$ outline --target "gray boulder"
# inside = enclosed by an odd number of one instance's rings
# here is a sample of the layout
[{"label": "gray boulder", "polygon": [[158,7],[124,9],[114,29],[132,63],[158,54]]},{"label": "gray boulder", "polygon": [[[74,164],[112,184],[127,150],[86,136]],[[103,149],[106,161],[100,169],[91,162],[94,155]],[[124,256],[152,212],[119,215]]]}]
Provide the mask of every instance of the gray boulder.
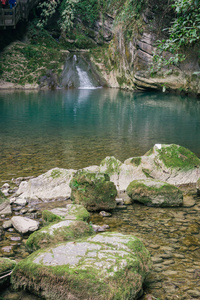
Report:
[{"label": "gray boulder", "polygon": [[21,199],[25,198],[29,202],[34,201],[38,202],[52,200],[61,199],[65,199],[70,197],[71,190],[69,186],[69,183],[73,176],[76,170],[69,169],[65,169],[55,168],[35,178],[25,181],[21,182],[20,186],[15,195]]},{"label": "gray boulder", "polygon": [[130,196],[132,200],[136,200],[148,206],[163,207],[170,207],[179,206],[183,204],[183,195],[181,191],[176,187],[165,182],[153,179],[148,179],[144,180],[135,180],[130,183],[127,189],[127,194]]},{"label": "gray boulder", "polygon": [[151,266],[150,255],[140,240],[133,236],[116,233],[103,233],[95,236],[79,240],[75,242],[67,242],[45,249],[35,252],[16,266],[12,275],[12,281],[14,288],[20,288],[27,289],[38,295],[50,300],[62,300],[71,299],[75,300],[84,299],[100,300],[117,299],[135,299],[141,295],[143,283],[150,270]]},{"label": "gray boulder", "polygon": [[11,218],[11,222],[14,228],[19,232],[23,234],[28,232],[32,232],[37,230],[39,227],[39,222],[28,218],[27,217],[15,216]]}]

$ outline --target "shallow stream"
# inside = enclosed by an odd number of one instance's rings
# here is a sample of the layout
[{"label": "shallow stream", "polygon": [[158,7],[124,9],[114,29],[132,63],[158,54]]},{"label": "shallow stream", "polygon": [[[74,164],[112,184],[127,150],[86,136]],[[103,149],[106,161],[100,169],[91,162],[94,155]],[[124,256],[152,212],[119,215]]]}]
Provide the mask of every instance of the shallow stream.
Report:
[{"label": "shallow stream", "polygon": [[[76,169],[99,163],[108,155],[113,155],[122,161],[129,157],[142,155],[156,143],[175,143],[187,147],[200,157],[200,103],[194,99],[185,97],[156,93],[135,93],[109,89],[97,89],[95,90],[80,90],[37,92],[18,92],[14,93],[4,92],[0,93],[0,179],[1,185],[9,179],[24,176],[38,175],[54,167],[72,168]],[[91,217],[91,221],[95,224],[108,224],[111,231],[118,231],[135,235],[141,239],[152,255],[153,264],[153,271],[146,284],[144,291],[146,295],[151,294],[153,298],[148,299],[165,299],[169,300],[180,299],[200,299],[200,233],[200,200],[193,189],[185,191],[185,205],[181,208],[149,208],[137,203],[119,208],[112,212],[112,218],[104,218],[95,213]],[[12,229],[3,233],[0,255],[10,257],[18,260],[29,255],[25,247],[26,236],[21,236]],[[22,214],[32,218],[41,219],[41,210],[55,206],[65,207],[66,201],[37,206],[15,209],[12,214]],[[23,292],[17,294],[8,289],[4,292],[0,292],[0,299],[9,300],[33,300],[38,298]],[[0,225],[6,220],[3,216],[0,220]]]}]

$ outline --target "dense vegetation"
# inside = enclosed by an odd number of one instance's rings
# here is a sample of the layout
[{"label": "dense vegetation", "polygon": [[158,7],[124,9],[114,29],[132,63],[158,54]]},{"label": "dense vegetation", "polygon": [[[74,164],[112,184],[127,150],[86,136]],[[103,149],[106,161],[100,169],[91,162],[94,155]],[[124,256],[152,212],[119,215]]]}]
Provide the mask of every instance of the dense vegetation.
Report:
[{"label": "dense vegetation", "polygon": [[[111,42],[105,39],[104,26],[109,15],[114,19],[113,26],[116,27],[120,25],[123,30],[126,45],[137,37],[142,35],[144,31],[150,32],[157,36],[157,50],[154,54],[154,61],[151,70],[152,75],[157,73],[160,69],[166,66],[170,68],[174,65],[179,66],[187,57],[191,50],[195,48],[196,54],[199,50],[200,32],[200,0],[104,0],[40,0],[38,5],[34,10],[25,31],[23,33],[23,25],[21,37],[18,31],[16,35],[20,41],[25,34],[29,43],[18,43],[2,53],[0,59],[0,74],[5,81],[10,81],[21,84],[27,83],[39,83],[42,76],[52,77],[51,72],[56,72],[58,78],[61,72],[65,57],[62,50],[90,49],[97,62],[103,62],[106,67],[107,75],[114,68],[119,69],[118,61],[120,60],[121,55],[115,48],[114,55],[110,49],[115,42],[116,36]],[[3,33],[0,38],[0,47],[9,43],[8,35],[13,37],[13,32],[7,31],[7,36]],[[122,76],[118,79],[123,82]],[[149,22],[144,22],[146,17]],[[13,70],[13,62],[16,63]],[[129,59],[127,50],[127,61]],[[111,47],[107,46],[110,42]],[[43,56],[39,55],[43,52]]]}]

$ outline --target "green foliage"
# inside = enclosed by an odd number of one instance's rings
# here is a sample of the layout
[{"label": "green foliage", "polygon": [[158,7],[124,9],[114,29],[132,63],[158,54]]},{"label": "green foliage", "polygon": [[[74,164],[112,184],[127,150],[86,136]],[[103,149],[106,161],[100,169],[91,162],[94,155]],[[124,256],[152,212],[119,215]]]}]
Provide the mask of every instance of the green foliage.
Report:
[{"label": "green foliage", "polygon": [[[169,38],[161,41],[159,39],[157,42],[158,51],[154,55],[154,64],[151,72],[159,71],[162,67],[170,65],[177,65],[185,60],[184,49],[188,47],[192,46],[200,41],[200,0],[172,0],[172,6],[176,14],[176,18],[174,19],[170,28],[163,29],[169,33]],[[170,57],[166,57],[166,52],[171,53]]]}]

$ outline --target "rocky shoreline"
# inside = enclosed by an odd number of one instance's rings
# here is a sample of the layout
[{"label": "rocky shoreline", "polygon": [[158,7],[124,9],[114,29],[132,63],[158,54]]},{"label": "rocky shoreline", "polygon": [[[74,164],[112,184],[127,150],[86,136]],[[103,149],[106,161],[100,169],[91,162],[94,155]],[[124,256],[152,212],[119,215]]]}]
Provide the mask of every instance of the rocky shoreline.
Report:
[{"label": "rocky shoreline", "polygon": [[[108,179],[96,174],[106,174],[115,185],[117,189],[116,206],[111,208],[111,214],[101,213],[95,212],[90,215],[90,223],[98,227],[93,226],[93,231],[107,231],[107,238],[116,230],[114,240],[118,237],[117,232],[139,238],[150,253],[153,267],[150,275],[144,275],[144,294],[141,299],[149,300],[154,299],[194,299],[199,297],[200,291],[197,286],[199,275],[200,266],[198,262],[199,248],[199,218],[200,202],[197,192],[199,188],[197,183],[199,176],[199,159],[188,150],[183,149],[176,145],[155,145],[144,157],[128,159],[124,164],[113,158],[107,158],[98,166],[89,167],[82,171],[81,176],[74,178],[75,170],[67,170],[67,178],[75,190],[80,190],[82,194],[75,192],[72,202],[84,205],[82,198],[88,191],[86,186],[90,185],[94,191],[101,181],[100,196],[102,190],[106,190],[102,185],[109,183]],[[27,250],[27,234],[23,235],[13,222],[9,223],[9,216],[12,212],[12,219],[18,216],[21,218],[36,219],[40,229],[30,236],[39,234],[45,224],[44,219],[44,210],[49,210],[53,207],[60,207],[62,211],[71,201],[68,189],[63,189],[62,185],[66,186],[66,179],[61,172],[66,172],[61,169],[54,169],[36,178],[22,178],[15,181],[20,187],[16,188],[4,185],[2,189],[5,195],[9,195],[12,211],[4,214],[1,210],[1,234],[2,244],[1,257],[15,258],[16,252],[21,253],[16,261],[24,263],[22,259],[27,257],[27,263],[30,259]],[[156,175],[160,177],[164,176],[166,182],[176,182],[180,192],[177,205],[168,203],[167,207],[162,207],[163,193],[156,188],[157,201],[161,201],[161,207],[154,208],[148,201],[147,206],[139,204],[139,195],[133,203],[132,193],[128,196],[125,191],[130,182],[134,182],[136,177],[145,175],[146,179],[139,179],[140,183],[146,181],[147,186],[152,182],[158,184],[158,180],[152,177]],[[47,189],[54,191],[54,196],[49,194],[47,198],[42,198]],[[137,300],[142,291],[140,283],[140,288],[132,297]],[[3,294],[4,299],[9,299],[10,291],[6,290]],[[15,275],[12,280],[16,288],[22,285],[15,280]],[[87,178],[90,173],[95,174],[95,181]],[[65,197],[61,197],[58,191],[59,187]],[[105,299],[112,297],[112,292],[108,290],[109,294]],[[15,292],[15,299],[19,299],[19,292]],[[79,296],[74,295],[72,299],[83,299]],[[124,168],[125,164],[127,166],[128,174]],[[44,298],[50,292],[42,294]],[[100,299],[97,295],[91,299]],[[67,221],[68,228],[72,222]],[[144,198],[144,187],[141,193]],[[76,178],[75,184],[71,179]],[[59,209],[55,215],[59,216]],[[19,263],[17,268],[21,271]],[[56,224],[62,224],[61,220]],[[146,167],[148,162],[148,172]],[[148,192],[145,197],[149,197]],[[87,185],[83,186],[83,182]]]}]

